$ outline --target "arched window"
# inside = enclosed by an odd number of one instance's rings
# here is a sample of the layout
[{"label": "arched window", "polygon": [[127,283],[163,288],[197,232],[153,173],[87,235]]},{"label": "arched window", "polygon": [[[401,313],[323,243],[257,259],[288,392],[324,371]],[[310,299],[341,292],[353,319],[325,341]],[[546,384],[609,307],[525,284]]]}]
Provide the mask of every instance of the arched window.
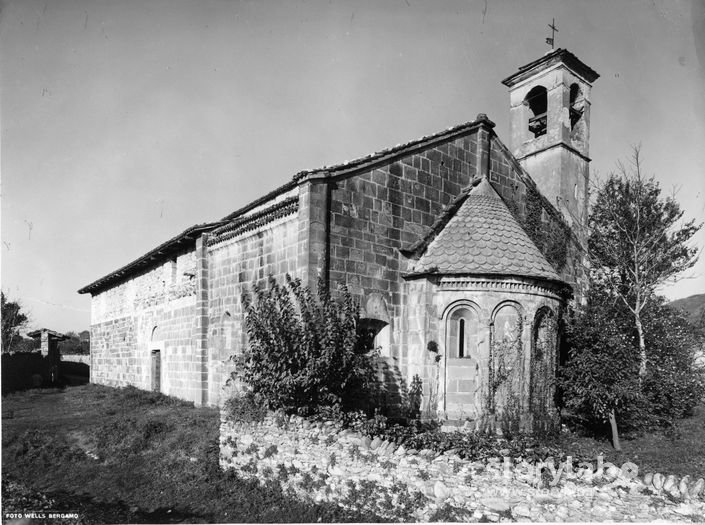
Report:
[{"label": "arched window", "polygon": [[529,91],[524,102],[529,108],[532,114],[529,118],[528,129],[537,137],[546,134],[547,122],[547,111],[548,101],[546,88],[542,86],[536,86]]},{"label": "arched window", "polygon": [[578,84],[574,82],[570,87],[570,112],[571,130],[573,129],[583,115],[584,107],[584,100],[582,92]]},{"label": "arched window", "polygon": [[161,392],[162,386],[162,351],[163,347],[162,338],[160,327],[155,325],[151,331],[149,347],[150,357],[151,390],[157,392]]},{"label": "arched window", "polygon": [[460,306],[452,311],[448,319],[448,336],[447,347],[448,357],[453,358],[470,358],[477,355],[477,351],[479,328],[478,317],[475,311],[471,308],[464,306]]}]

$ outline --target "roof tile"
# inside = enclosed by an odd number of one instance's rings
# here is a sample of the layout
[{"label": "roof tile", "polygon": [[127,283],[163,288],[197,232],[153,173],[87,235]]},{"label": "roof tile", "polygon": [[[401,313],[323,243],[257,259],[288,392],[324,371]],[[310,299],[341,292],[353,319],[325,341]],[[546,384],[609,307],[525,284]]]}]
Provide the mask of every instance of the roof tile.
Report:
[{"label": "roof tile", "polygon": [[444,274],[494,274],[523,276],[561,281],[559,276],[517,221],[505,204],[485,178],[468,195],[466,200],[429,245],[423,255],[414,266],[414,273],[434,272]]}]

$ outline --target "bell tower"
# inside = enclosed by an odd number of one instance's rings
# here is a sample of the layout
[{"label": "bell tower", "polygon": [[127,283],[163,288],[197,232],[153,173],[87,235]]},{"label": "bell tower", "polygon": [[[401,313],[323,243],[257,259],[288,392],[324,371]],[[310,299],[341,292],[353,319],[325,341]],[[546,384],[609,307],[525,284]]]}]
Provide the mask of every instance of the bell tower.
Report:
[{"label": "bell tower", "polygon": [[559,210],[581,239],[587,219],[589,168],[590,92],[593,82],[600,76],[566,49],[554,49],[542,57],[522,67],[514,74],[501,82],[509,88],[510,100],[511,140],[510,146],[514,155],[536,183],[540,191]]}]

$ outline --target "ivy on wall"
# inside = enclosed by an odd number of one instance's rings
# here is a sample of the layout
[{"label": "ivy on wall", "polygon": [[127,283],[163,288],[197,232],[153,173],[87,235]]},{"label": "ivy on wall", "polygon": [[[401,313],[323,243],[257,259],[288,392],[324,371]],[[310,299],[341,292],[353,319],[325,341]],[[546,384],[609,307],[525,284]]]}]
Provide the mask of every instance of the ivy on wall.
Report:
[{"label": "ivy on wall", "polygon": [[535,187],[526,185],[526,212],[523,225],[529,236],[553,267],[559,272],[563,270],[567,262],[570,233],[567,226],[550,217],[548,224],[544,225],[543,216],[545,204],[544,199]]}]

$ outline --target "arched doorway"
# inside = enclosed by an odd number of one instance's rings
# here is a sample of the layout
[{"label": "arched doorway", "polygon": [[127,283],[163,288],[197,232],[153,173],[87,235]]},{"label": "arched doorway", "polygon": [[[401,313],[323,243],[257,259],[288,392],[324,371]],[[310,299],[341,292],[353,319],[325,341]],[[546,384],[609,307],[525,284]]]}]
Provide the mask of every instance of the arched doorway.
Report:
[{"label": "arched doorway", "polygon": [[162,351],[163,343],[161,339],[160,331],[158,326],[154,326],[151,333],[150,342],[150,362],[151,390],[155,392],[162,392]]}]

